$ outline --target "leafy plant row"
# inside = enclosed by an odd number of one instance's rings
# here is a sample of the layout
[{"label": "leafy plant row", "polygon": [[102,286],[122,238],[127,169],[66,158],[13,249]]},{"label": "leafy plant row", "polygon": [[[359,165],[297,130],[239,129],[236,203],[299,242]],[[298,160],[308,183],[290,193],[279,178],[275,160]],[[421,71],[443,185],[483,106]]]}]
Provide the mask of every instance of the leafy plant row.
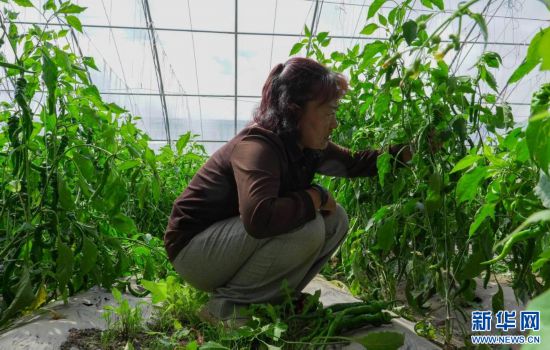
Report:
[{"label": "leafy plant row", "polygon": [[49,23],[69,24],[61,28],[35,25],[25,28],[15,24],[18,14],[10,9],[13,3],[26,7],[34,7],[31,1],[18,0],[6,3],[1,15],[1,50],[0,65],[5,73],[2,79],[14,88],[8,100],[0,102],[0,247],[1,325],[22,311],[32,310],[52,299],[67,296],[97,284],[109,288],[121,278],[134,277],[152,279],[164,276],[168,265],[162,242],[162,237],[172,203],[204,160],[204,149],[190,141],[190,133],[184,134],[177,142],[175,150],[166,146],[156,155],[148,145],[149,137],[135,126],[140,117],[135,117],[119,106],[104,100],[90,78],[89,70],[98,69],[92,57],[82,57],[74,53],[66,39],[72,30],[82,30],[76,15],[85,9],[69,2],[56,3],[48,0],[40,10]]},{"label": "leafy plant row", "polygon": [[[367,23],[360,33],[368,36],[376,30],[384,31],[389,40],[373,40],[357,44],[343,52],[326,50],[332,40],[328,32],[313,34],[305,27],[305,38],[294,45],[291,54],[302,52],[350,77],[350,90],[341,103],[336,141],[354,149],[383,148],[396,143],[409,142],[415,152],[412,163],[402,169],[391,169],[390,155],[386,153],[377,158],[378,177],[352,180],[322,179],[344,205],[351,219],[351,232],[341,251],[341,267],[338,272],[350,280],[353,292],[394,299],[399,288],[404,288],[408,305],[421,315],[428,311],[427,301],[437,293],[444,300],[447,312],[444,334],[450,340],[454,317],[452,311],[474,302],[477,277],[481,277],[485,287],[496,273],[511,272],[516,295],[524,302],[550,287],[550,264],[549,205],[550,123],[549,110],[550,84],[543,84],[533,96],[528,127],[515,124],[511,108],[502,98],[502,90],[497,84],[493,73],[502,66],[502,59],[498,53],[485,50],[477,59],[471,75],[457,75],[460,58],[467,54],[464,43],[469,40],[473,30],[467,31],[465,23],[472,22],[487,41],[485,14],[470,10],[477,0],[460,3],[457,9],[437,24],[432,13],[413,18],[412,2],[405,0],[384,14],[379,10],[386,1],[380,0],[372,3],[368,10]],[[514,84],[537,67],[548,71],[550,62],[550,27],[534,35],[525,59],[508,80],[507,85]],[[493,299],[494,311],[503,308],[501,286]],[[443,8],[442,2],[426,0],[423,6]],[[457,32],[444,36],[452,28],[458,28]],[[437,150],[432,146],[439,143],[443,146]]]}]

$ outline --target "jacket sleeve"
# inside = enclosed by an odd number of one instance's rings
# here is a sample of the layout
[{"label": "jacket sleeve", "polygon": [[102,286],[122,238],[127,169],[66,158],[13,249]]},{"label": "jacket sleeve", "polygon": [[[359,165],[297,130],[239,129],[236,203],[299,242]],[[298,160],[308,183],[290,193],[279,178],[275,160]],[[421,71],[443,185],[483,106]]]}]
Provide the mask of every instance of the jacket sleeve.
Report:
[{"label": "jacket sleeve", "polygon": [[312,199],[305,190],[279,195],[281,179],[281,157],[268,141],[258,138],[244,138],[235,147],[231,156],[231,162],[237,188],[240,215],[246,231],[255,238],[264,238],[286,233],[314,219],[316,214]]},{"label": "jacket sleeve", "polygon": [[[331,142],[323,152],[320,163],[316,171],[324,175],[343,177],[357,177],[376,176],[378,172],[377,167],[377,157],[384,152],[377,150],[365,150],[355,152]],[[395,161],[403,147],[407,146],[405,144],[391,146],[389,152]],[[401,163],[397,163],[397,166],[401,166]]]}]

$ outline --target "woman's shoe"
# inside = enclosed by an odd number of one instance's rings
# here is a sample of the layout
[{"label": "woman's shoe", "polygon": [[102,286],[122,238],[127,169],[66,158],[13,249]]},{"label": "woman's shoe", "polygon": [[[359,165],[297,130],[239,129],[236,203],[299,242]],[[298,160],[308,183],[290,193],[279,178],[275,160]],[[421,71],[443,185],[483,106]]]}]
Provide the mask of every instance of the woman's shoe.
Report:
[{"label": "woman's shoe", "polygon": [[233,303],[226,300],[217,299],[213,298],[208,301],[199,311],[197,315],[201,321],[208,323],[214,326],[219,326],[221,322],[225,328],[232,329],[237,329],[247,324],[251,320],[251,316],[246,316],[241,312],[247,309],[247,305]]}]

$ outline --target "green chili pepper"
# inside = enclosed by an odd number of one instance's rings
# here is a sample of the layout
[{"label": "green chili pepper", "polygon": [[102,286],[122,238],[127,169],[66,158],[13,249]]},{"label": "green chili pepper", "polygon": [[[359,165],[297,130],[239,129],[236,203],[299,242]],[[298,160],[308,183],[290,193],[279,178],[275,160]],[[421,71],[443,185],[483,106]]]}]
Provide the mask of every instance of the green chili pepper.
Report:
[{"label": "green chili pepper", "polygon": [[61,156],[64,153],[69,141],[69,139],[67,135],[63,135],[61,138],[60,144],[58,149],[57,152],[57,156]]},{"label": "green chili pepper", "polygon": [[333,313],[336,312],[341,311],[348,308],[352,307],[356,307],[366,305],[366,303],[364,302],[352,302],[350,303],[342,303],[334,304],[326,308],[328,310],[332,311]]},{"label": "green chili pepper", "polygon": [[530,229],[526,230],[520,231],[512,235],[510,239],[505,243],[502,250],[500,254],[494,258],[488,261],[482,262],[481,265],[489,265],[501,260],[506,257],[512,248],[515,243],[531,238],[537,237],[540,233],[540,229]]},{"label": "green chili pepper", "polygon": [[23,127],[24,135],[25,139],[28,140],[31,134],[33,129],[31,111],[25,96],[25,92],[27,84],[27,82],[24,77],[21,77],[16,80],[15,99],[22,112],[22,116],[21,121]]},{"label": "green chili pepper", "polygon": [[390,323],[392,317],[387,313],[382,312],[378,312],[374,314],[369,314],[361,315],[350,317],[346,317],[340,321],[337,327],[337,331],[350,330],[361,328],[367,325],[380,326],[380,325]]},{"label": "green chili pepper", "polygon": [[367,302],[361,302],[343,303],[335,304],[325,308],[333,313],[339,312],[344,310],[357,308],[364,307],[368,306],[379,311],[383,309],[388,307],[389,303],[384,301],[371,301]]},{"label": "green chili pepper", "polygon": [[90,202],[101,192],[107,181],[110,173],[110,166],[109,162],[110,158],[105,162],[104,169],[104,171],[99,185],[90,198]]},{"label": "green chili pepper", "polygon": [[57,210],[57,206],[59,201],[59,197],[58,180],[58,175],[57,171],[55,171],[52,176],[51,186],[52,188],[52,203],[51,207],[53,211]]},{"label": "green chili pepper", "polygon": [[341,313],[337,315],[330,324],[327,331],[326,336],[327,338],[330,337],[334,336],[339,330],[340,328],[340,324],[344,318],[344,314],[342,313]]},{"label": "green chili pepper", "polygon": [[379,312],[383,309],[387,307],[387,303],[373,303],[355,307],[350,307],[340,312],[344,313],[347,317],[347,315],[355,315],[374,314]]}]

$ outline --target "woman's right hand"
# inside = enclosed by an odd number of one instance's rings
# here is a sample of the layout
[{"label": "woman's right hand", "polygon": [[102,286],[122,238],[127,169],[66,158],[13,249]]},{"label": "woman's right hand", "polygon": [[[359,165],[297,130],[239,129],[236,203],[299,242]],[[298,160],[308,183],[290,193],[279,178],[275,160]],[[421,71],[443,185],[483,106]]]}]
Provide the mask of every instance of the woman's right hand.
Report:
[{"label": "woman's right hand", "polygon": [[306,190],[312,199],[315,209],[320,211],[323,216],[329,215],[336,210],[336,202],[332,194],[328,191],[328,199],[324,206],[321,207],[321,196],[319,192],[315,189],[310,188]]},{"label": "woman's right hand", "polygon": [[327,202],[324,206],[320,208],[320,212],[322,214],[320,215],[327,216],[333,213],[336,209],[336,202],[333,196],[329,191],[328,193],[328,198]]}]

